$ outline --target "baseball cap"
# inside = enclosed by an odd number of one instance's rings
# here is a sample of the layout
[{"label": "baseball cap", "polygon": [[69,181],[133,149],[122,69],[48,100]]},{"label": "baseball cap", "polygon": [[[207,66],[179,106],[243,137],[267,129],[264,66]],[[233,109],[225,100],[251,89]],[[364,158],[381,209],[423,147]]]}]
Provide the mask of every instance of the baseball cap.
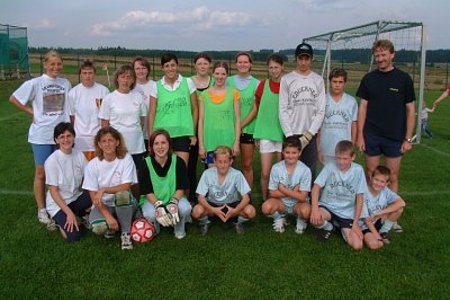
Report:
[{"label": "baseball cap", "polygon": [[301,55],[307,55],[311,57],[313,56],[313,50],[311,45],[306,43],[300,43],[296,48],[295,52],[295,56],[297,57]]}]

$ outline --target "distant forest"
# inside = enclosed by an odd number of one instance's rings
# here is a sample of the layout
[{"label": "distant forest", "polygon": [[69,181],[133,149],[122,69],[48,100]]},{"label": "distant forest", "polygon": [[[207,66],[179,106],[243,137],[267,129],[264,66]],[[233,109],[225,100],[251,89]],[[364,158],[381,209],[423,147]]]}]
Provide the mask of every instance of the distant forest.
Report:
[{"label": "distant forest", "polygon": [[[88,55],[124,56],[128,57],[132,56],[159,57],[164,53],[171,52],[175,54],[180,58],[193,58],[197,52],[193,51],[165,50],[148,50],[128,49],[120,47],[100,47],[96,49],[76,48],[56,48],[61,54]],[[345,63],[354,63],[356,62],[365,63],[369,60],[370,52],[366,49],[347,49],[343,50],[333,50],[333,59]],[[427,64],[442,63],[450,63],[450,49],[440,49],[438,50],[427,50],[426,55]],[[403,50],[396,51],[395,61],[400,63],[413,62],[419,60],[418,55],[415,51]],[[205,51],[215,59],[228,60],[232,60],[238,51]],[[252,56],[255,61],[265,61],[270,54],[275,52],[270,49],[264,49],[257,51],[248,51]],[[49,50],[49,48],[43,47],[29,47],[29,52],[43,54]],[[294,55],[295,49],[287,49],[279,51],[285,60]],[[317,50],[315,53],[316,56],[324,56],[325,50]]]}]

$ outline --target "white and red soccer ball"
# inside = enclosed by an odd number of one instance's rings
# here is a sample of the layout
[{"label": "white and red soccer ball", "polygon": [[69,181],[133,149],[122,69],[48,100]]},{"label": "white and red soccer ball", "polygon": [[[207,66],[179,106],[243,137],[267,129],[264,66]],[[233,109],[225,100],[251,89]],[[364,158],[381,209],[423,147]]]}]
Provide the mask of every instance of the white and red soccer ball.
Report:
[{"label": "white and red soccer ball", "polygon": [[152,223],[151,223],[147,220],[143,218],[134,221],[131,228],[131,237],[134,242],[141,243],[145,243],[151,241],[155,235],[155,229]]}]

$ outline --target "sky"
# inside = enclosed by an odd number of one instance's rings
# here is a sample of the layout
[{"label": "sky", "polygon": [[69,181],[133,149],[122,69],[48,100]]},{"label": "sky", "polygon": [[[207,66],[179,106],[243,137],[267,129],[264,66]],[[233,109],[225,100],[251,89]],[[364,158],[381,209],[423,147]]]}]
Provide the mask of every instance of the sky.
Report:
[{"label": "sky", "polygon": [[198,51],[207,50],[249,50],[272,49],[277,50],[294,48],[304,38],[382,20],[422,22],[426,25],[428,49],[450,49],[449,23],[450,1],[446,0],[299,0],[228,0],[224,1],[210,0],[76,0],[72,1],[60,0],[2,0],[0,6],[0,23],[28,27],[29,46],[64,47],[82,48],[115,47],[119,46],[131,49],[157,49]]}]

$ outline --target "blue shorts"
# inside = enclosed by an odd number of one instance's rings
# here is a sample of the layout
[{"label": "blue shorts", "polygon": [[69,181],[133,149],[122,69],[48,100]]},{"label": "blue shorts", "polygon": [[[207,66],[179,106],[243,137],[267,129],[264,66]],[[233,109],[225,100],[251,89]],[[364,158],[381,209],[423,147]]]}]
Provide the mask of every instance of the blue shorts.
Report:
[{"label": "blue shorts", "polygon": [[31,144],[34,156],[35,164],[38,165],[44,165],[45,162],[48,157],[55,151],[56,147],[54,144],[35,144]]},{"label": "blue shorts", "polygon": [[387,157],[396,158],[402,156],[401,149],[402,141],[394,140],[389,138],[383,137],[372,133],[366,132],[364,133],[365,147],[366,149],[365,154],[369,156],[378,156],[382,154]]}]

